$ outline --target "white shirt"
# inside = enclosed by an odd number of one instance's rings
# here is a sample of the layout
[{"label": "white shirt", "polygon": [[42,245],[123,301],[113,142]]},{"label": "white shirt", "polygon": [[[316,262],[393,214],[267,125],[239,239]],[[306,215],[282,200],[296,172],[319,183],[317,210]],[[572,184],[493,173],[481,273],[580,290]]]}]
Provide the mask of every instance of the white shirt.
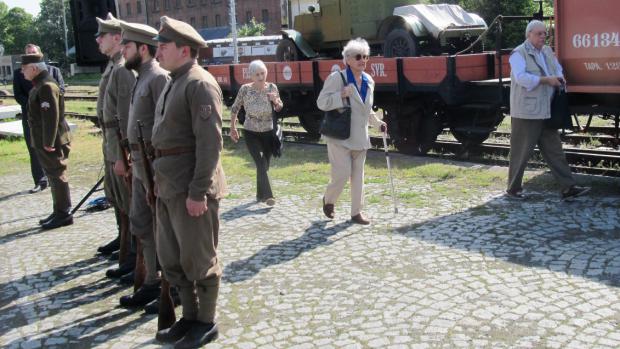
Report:
[{"label": "white shirt", "polygon": [[[529,92],[539,85],[540,81],[540,76],[539,76],[526,72],[526,62],[523,56],[516,52],[511,55],[509,60],[512,71],[516,79],[516,83],[524,87]],[[542,67],[546,76],[550,75],[544,56],[541,50],[535,50],[535,59],[541,68]],[[553,60],[559,76],[563,77],[563,70],[556,57],[554,57]]]}]

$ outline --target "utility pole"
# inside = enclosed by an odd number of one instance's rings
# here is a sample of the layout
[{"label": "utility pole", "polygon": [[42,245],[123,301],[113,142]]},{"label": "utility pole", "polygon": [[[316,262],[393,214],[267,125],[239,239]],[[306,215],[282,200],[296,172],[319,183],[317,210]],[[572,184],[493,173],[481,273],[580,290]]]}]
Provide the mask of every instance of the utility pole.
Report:
[{"label": "utility pole", "polygon": [[69,52],[68,43],[68,36],[66,22],[66,17],[65,2],[64,0],[60,0],[62,5],[62,9],[63,15],[62,13],[63,27],[64,36],[65,52],[65,56],[68,56],[68,50]]},{"label": "utility pole", "polygon": [[237,38],[236,11],[235,0],[230,0],[230,21],[233,43],[233,61],[234,65],[239,63]]}]

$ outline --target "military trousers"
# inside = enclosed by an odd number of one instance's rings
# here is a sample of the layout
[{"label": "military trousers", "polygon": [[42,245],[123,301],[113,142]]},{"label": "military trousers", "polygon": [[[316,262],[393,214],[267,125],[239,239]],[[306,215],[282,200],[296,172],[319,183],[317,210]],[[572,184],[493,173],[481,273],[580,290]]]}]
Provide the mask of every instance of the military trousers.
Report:
[{"label": "military trousers", "polygon": [[[107,176],[107,181],[104,177],[105,184],[108,188],[111,197],[112,198],[108,197],[113,203],[123,214],[128,215],[129,213],[131,203],[130,198],[130,192],[124,178],[115,174],[114,171],[114,162],[107,162],[105,168],[106,171],[105,176]],[[106,195],[108,193],[106,190]]]},{"label": "military trousers", "polygon": [[145,280],[145,284],[153,284],[157,279],[157,263],[155,239],[153,229],[153,214],[152,209],[148,205],[146,195],[146,190],[143,182],[134,175],[132,178],[132,187],[131,204],[129,213],[130,225],[130,230],[135,237],[139,239],[144,259],[146,273]]},{"label": "military trousers", "polygon": [[69,144],[57,146],[54,152],[48,152],[43,149],[37,149],[37,156],[44,170],[48,177],[53,201],[53,210],[57,213],[69,213],[71,206],[71,200],[67,174],[67,169],[68,157],[71,149]]},{"label": "military trousers", "polygon": [[198,217],[193,217],[188,214],[186,206],[187,194],[179,194],[171,198],[157,198],[157,224],[156,241],[158,257],[165,277],[170,283],[178,288],[183,308],[183,316],[189,319],[197,319],[204,322],[212,322],[215,315],[215,306],[222,272],[216,250],[218,242],[219,226],[219,201],[214,199],[207,199],[208,210],[202,215]]},{"label": "military trousers", "polygon": [[537,144],[543,157],[555,178],[559,183],[562,190],[566,189],[576,184],[565,156],[562,146],[561,140],[557,130],[545,128],[543,119],[525,119],[512,117],[511,120],[511,128],[508,181],[507,190],[514,192],[522,191],[522,182],[525,169],[528,161],[532,156]]}]

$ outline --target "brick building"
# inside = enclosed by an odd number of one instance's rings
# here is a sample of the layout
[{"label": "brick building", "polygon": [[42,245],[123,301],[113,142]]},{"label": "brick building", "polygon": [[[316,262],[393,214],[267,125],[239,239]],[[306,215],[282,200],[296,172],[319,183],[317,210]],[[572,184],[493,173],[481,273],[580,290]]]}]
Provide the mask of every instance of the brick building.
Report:
[{"label": "brick building", "polygon": [[[161,16],[166,15],[173,18],[185,21],[197,29],[221,27],[229,27],[229,0],[118,0],[119,18],[129,22],[147,23],[155,28],[159,28],[159,20]],[[281,28],[281,19],[280,0],[236,0],[236,17],[238,26],[248,23],[253,17],[258,22],[265,23],[266,27],[265,35],[276,34]]]}]

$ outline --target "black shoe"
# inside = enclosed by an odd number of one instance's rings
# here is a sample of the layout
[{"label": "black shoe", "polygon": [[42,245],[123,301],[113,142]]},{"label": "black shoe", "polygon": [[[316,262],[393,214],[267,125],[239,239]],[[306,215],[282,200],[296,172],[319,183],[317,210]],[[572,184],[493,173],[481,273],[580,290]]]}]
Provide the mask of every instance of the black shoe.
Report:
[{"label": "black shoe", "polygon": [[[153,301],[145,306],[144,309],[145,314],[151,314],[149,315],[158,314],[159,312],[159,306],[160,302],[159,297]],[[179,294],[173,286],[170,293],[175,307],[179,306],[181,304]]]},{"label": "black shoe", "polygon": [[54,212],[45,218],[38,221],[40,226],[41,225],[42,225],[46,223],[51,220],[51,219],[55,217],[56,213]]},{"label": "black shoe", "polygon": [[119,250],[120,246],[120,239],[118,236],[117,238],[111,241],[105,245],[98,247],[97,251],[102,254],[105,255],[109,255],[113,253],[115,251]]},{"label": "black shoe", "polygon": [[134,283],[135,278],[135,274],[133,270],[132,271],[126,274],[121,276],[119,279],[119,284],[124,285],[133,285]]},{"label": "black shoe", "polygon": [[50,220],[45,222],[41,227],[45,230],[53,229],[65,226],[72,225],[73,223],[73,219],[72,215],[68,214],[62,214],[58,213]]},{"label": "black shoe", "polygon": [[133,271],[135,267],[135,261],[132,261],[124,263],[117,268],[113,268],[106,271],[106,276],[109,278],[120,278],[120,277]]},{"label": "black shoe", "polygon": [[156,340],[166,343],[173,343],[178,341],[184,337],[191,329],[196,321],[189,320],[182,318],[173,324],[170,328],[158,331],[155,336]]},{"label": "black shoe", "polygon": [[567,200],[584,195],[585,194],[591,190],[591,188],[589,187],[583,187],[575,185],[573,185],[568,189],[562,192],[561,196],[562,200]]},{"label": "black shoe", "polygon": [[159,297],[160,291],[160,285],[157,281],[157,283],[150,285],[145,284],[141,287],[134,293],[130,295],[122,296],[120,299],[120,305],[123,307],[140,307],[144,306],[148,304]]},{"label": "black shoe", "polygon": [[113,251],[108,258],[108,260],[113,261],[117,261],[119,260],[120,252],[118,251]]},{"label": "black shoe", "polygon": [[217,325],[214,323],[209,323],[209,324],[198,321],[195,321],[193,325],[187,334],[180,340],[175,343],[174,349],[190,349],[199,348],[217,339],[219,333]]}]

